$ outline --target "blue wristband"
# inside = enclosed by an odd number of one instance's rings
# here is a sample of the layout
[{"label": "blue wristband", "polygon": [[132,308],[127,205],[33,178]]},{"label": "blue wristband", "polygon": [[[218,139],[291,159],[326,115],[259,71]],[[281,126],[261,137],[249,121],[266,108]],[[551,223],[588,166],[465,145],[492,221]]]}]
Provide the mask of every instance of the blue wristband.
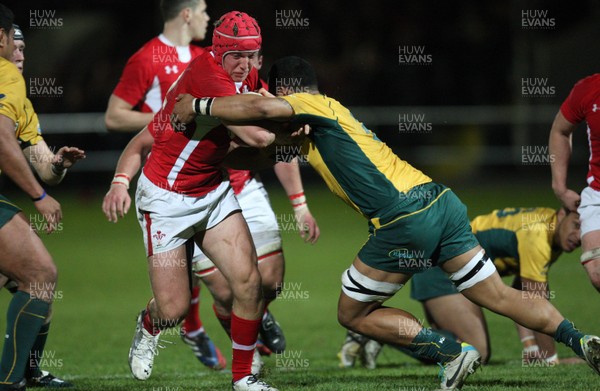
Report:
[{"label": "blue wristband", "polygon": [[46,196],[47,194],[45,190],[43,188],[43,192],[41,196],[36,198],[32,198],[32,201],[35,202],[43,200]]}]

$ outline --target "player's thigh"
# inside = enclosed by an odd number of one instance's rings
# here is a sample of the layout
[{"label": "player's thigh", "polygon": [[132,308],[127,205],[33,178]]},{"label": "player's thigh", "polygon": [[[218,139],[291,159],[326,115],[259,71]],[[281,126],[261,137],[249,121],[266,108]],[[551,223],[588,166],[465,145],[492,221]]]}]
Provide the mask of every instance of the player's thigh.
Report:
[{"label": "player's thigh", "polygon": [[237,197],[244,218],[248,226],[257,253],[259,268],[263,277],[271,276],[280,279],[283,277],[284,265],[284,260],[282,250],[282,241],[276,216],[271,206],[268,195],[261,182],[254,178],[248,182],[248,183]]},{"label": "player's thigh", "polygon": [[505,312],[507,306],[520,300],[521,300],[521,292],[507,286],[502,280],[496,270],[491,275],[472,286],[461,291],[461,293],[469,300],[478,305],[489,309],[493,311],[501,311]]},{"label": "player's thigh", "polygon": [[56,268],[49,253],[38,236],[30,226],[22,212],[13,213],[12,217],[5,219],[4,224],[0,229],[0,272],[6,276],[20,284],[39,281],[52,282],[56,281]]},{"label": "player's thigh", "polygon": [[254,272],[258,273],[256,252],[246,223],[239,211],[229,215],[216,225],[201,233],[197,234],[195,238],[205,255],[207,255],[230,283],[239,279],[245,279]]},{"label": "player's thigh", "polygon": [[190,291],[185,244],[174,249],[159,253],[156,253],[148,257],[148,267],[152,289],[155,298],[159,304],[175,303],[179,305],[183,303],[189,304]]}]

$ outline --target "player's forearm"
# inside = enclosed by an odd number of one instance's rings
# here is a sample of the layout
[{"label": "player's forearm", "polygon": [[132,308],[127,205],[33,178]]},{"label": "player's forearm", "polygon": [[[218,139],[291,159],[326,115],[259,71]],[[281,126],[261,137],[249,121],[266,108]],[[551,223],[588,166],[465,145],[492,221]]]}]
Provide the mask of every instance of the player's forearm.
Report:
[{"label": "player's forearm", "polygon": [[152,148],[153,139],[147,128],[145,128],[135,136],[128,144],[122,153],[119,159],[116,170],[116,174],[126,174],[129,178],[133,178],[138,172],[144,160]]},{"label": "player's forearm", "polygon": [[275,141],[275,134],[264,128],[258,126],[246,125],[234,125],[226,122],[225,120],[224,125],[237,136],[246,144],[251,147],[262,148],[269,146]]},{"label": "player's forearm", "polygon": [[568,167],[571,154],[571,144],[570,137],[568,137],[558,133],[551,133],[549,145],[550,160],[552,177],[552,188],[557,194],[567,190],[567,185]]},{"label": "player's forearm", "polygon": [[105,124],[109,132],[136,132],[140,130],[152,120],[154,113],[144,113],[131,110],[124,110],[120,109],[109,113],[108,110],[105,116]]},{"label": "player's forearm", "polygon": [[50,163],[45,163],[47,164],[35,165],[34,164],[34,168],[40,179],[45,183],[51,186],[59,184],[64,178],[68,169],[64,168],[60,169]]},{"label": "player's forearm", "polygon": [[250,121],[268,119],[288,119],[293,116],[294,112],[289,104],[283,100],[275,98],[270,98],[254,95],[242,95],[215,98],[209,103],[210,107],[205,108],[209,111],[203,111],[204,105],[200,103],[195,106],[200,108],[200,114],[209,114],[224,120],[237,122],[244,121]]},{"label": "player's forearm", "polygon": [[27,159],[41,180],[45,183],[52,186],[60,183],[65,176],[67,171],[62,165],[53,164],[55,156],[44,141],[40,141],[38,144],[28,147],[23,151]]},{"label": "player's forearm", "polygon": [[575,125],[569,123],[559,111],[554,121],[550,132],[549,143],[549,149],[552,179],[552,187],[555,193],[559,194],[567,190],[567,179],[568,167],[571,154],[571,136],[574,129]]},{"label": "player's forearm", "polygon": [[7,117],[0,115],[0,170],[5,174],[30,197],[33,199],[38,198],[45,192],[36,179],[24,156],[16,139],[14,132],[14,123]]},{"label": "player's forearm", "polygon": [[281,162],[277,163],[274,167],[275,174],[285,190],[287,195],[290,196],[303,192],[303,186],[300,174],[299,166],[297,160],[293,159],[290,163],[285,162]]},{"label": "player's forearm", "polygon": [[133,106],[124,100],[113,94],[109,99],[108,106],[105,115],[105,125],[109,131],[120,132],[135,132],[139,131],[151,121],[153,117],[154,113],[144,113],[134,110]]}]

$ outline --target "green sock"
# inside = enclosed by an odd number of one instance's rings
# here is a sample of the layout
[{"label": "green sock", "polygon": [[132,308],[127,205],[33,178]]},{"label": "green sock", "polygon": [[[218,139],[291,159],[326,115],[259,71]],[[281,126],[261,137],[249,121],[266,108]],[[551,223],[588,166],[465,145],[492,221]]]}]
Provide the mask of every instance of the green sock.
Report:
[{"label": "green sock", "polygon": [[579,357],[583,357],[583,352],[580,343],[580,339],[585,335],[574,327],[573,323],[565,319],[564,319],[557,328],[554,338],[557,342],[561,342],[571,348]]},{"label": "green sock", "polygon": [[21,291],[17,291],[10,302],[7,312],[6,325],[6,330],[2,355],[0,363],[0,384],[14,383],[19,381],[24,377],[25,369],[28,365],[29,353],[41,327],[44,322],[49,310],[50,304],[41,300],[33,298],[27,293]]},{"label": "green sock", "polygon": [[41,376],[41,371],[39,367],[39,363],[43,355],[44,350],[49,331],[50,323],[45,323],[47,324],[43,324],[35,340],[32,348],[29,355],[28,365],[26,368],[25,377],[28,379]]},{"label": "green sock", "polygon": [[443,364],[456,358],[462,352],[461,344],[451,337],[442,335],[441,334],[430,329],[423,328],[411,342],[407,349],[420,357],[429,359]]},{"label": "green sock", "polygon": [[[436,364],[437,362],[429,358],[419,355],[416,351],[412,351],[408,348],[397,345],[390,345],[390,346],[415,359],[420,361],[425,364]],[[456,336],[450,331],[441,329],[437,329],[434,331],[448,339],[456,340]]]}]

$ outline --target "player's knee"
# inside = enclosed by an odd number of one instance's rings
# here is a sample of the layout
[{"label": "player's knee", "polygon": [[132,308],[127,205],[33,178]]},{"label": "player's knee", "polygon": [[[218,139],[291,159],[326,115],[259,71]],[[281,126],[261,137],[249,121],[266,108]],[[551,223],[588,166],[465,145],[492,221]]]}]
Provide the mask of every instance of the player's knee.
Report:
[{"label": "player's knee", "polygon": [[183,303],[179,301],[173,301],[166,303],[157,303],[157,314],[160,321],[160,329],[174,327],[181,322],[186,315],[189,309],[189,300]]},{"label": "player's knee", "polygon": [[26,286],[43,286],[42,290],[49,291],[54,291],[54,285],[56,284],[58,273],[56,265],[52,262],[52,258],[48,255],[36,259],[36,262],[32,263],[26,268],[20,271],[21,279]]},{"label": "player's knee", "polygon": [[338,308],[338,312],[337,317],[338,319],[338,323],[345,328],[352,331],[355,331],[356,327],[354,326],[357,321],[355,317],[354,316],[350,316],[347,312],[340,308]]},{"label": "player's knee", "polygon": [[188,313],[191,297],[188,289],[183,291],[156,292],[154,297],[156,308],[156,314],[159,319],[161,319],[161,323],[160,327],[165,328],[176,326]]},{"label": "player's knee", "polygon": [[246,273],[238,273],[236,277],[229,281],[233,294],[238,300],[250,300],[254,301],[258,299],[261,294],[261,277],[257,268],[252,268]]},{"label": "player's knee", "polygon": [[276,271],[271,269],[261,269],[260,273],[261,276],[263,295],[266,299],[274,300],[281,291],[282,287],[282,275]]},{"label": "player's knee", "polygon": [[230,311],[232,307],[233,299],[233,294],[231,290],[228,286],[220,286],[217,288],[211,289],[211,293],[213,297],[214,301],[214,305],[221,309]]}]

